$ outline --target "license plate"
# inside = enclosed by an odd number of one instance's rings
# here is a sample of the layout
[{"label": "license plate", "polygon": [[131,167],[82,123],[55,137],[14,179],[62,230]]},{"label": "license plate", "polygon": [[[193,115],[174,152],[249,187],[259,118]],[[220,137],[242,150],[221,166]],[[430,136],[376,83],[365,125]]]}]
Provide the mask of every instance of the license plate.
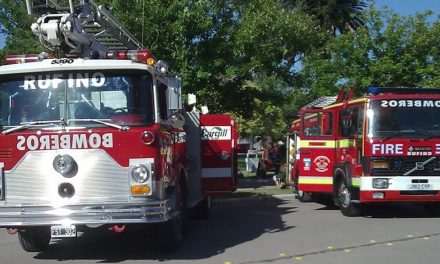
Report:
[{"label": "license plate", "polygon": [[69,237],[76,237],[77,233],[76,232],[76,226],[74,225],[68,225],[66,226],[61,225],[57,226],[51,226],[51,236],[52,238]]},{"label": "license plate", "polygon": [[411,190],[431,190],[433,189],[433,185],[432,184],[420,183],[411,183],[413,184],[408,184],[408,189]]}]

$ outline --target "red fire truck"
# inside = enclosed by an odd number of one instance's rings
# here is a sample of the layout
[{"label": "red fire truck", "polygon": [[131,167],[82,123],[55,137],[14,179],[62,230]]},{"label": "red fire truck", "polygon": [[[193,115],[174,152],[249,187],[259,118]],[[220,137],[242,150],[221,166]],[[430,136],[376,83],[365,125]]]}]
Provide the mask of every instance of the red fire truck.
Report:
[{"label": "red fire truck", "polygon": [[[47,248],[51,238],[76,237],[78,232],[101,226],[118,233],[141,224],[156,223],[160,231],[161,245],[169,249],[176,249],[181,242],[189,213],[205,218],[209,212],[211,195],[230,193],[236,189],[237,140],[236,123],[228,114],[201,114],[197,111],[185,112],[182,107],[180,78],[169,74],[166,63],[155,58],[103,7],[88,0],[77,6],[70,0],[70,12],[58,7],[58,1],[46,1],[56,3],[47,10],[59,9],[59,12],[43,15],[31,27],[45,47],[60,55],[60,58],[49,58],[47,54],[16,56],[7,56],[6,65],[0,67],[0,227],[6,228],[9,234],[18,233],[19,242],[25,251],[41,251]],[[27,1],[29,14],[34,10],[31,1]]]},{"label": "red fire truck", "polygon": [[300,201],[310,201],[314,195],[331,194],[336,205],[340,207],[342,213],[347,216],[356,216],[361,214],[363,205],[368,203],[391,202],[418,202],[423,204],[427,210],[439,210],[440,192],[440,95],[438,89],[409,88],[381,88],[374,87],[367,89],[366,95],[354,99],[351,92],[347,94],[342,92],[336,97],[323,97],[299,110],[299,119],[293,122],[291,129],[291,139],[296,152],[291,158],[290,178],[296,190]]}]

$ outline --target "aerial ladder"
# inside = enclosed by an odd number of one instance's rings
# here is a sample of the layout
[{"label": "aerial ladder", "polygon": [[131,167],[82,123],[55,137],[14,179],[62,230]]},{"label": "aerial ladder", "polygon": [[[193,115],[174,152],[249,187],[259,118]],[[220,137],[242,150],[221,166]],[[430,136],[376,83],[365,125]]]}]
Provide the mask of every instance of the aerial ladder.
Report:
[{"label": "aerial ladder", "polygon": [[121,24],[109,11],[104,5],[97,5],[94,0],[68,1],[69,7],[62,6],[61,2],[66,3],[66,1],[52,0],[26,0],[28,14],[39,16],[38,20],[31,26],[32,32],[38,37],[41,44],[47,49],[54,53],[55,56],[80,56],[86,58],[98,58],[105,57],[108,52],[114,50],[136,50],[145,49],[142,43]]}]

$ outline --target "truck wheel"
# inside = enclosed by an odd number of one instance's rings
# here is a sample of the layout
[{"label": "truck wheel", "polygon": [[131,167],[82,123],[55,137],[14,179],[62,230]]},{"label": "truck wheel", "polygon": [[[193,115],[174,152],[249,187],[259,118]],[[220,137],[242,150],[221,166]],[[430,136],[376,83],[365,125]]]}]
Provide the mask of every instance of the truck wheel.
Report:
[{"label": "truck wheel", "polygon": [[265,163],[263,162],[259,162],[258,165],[257,169],[256,176],[260,178],[265,178],[267,175],[267,167]]},{"label": "truck wheel", "polygon": [[161,225],[160,242],[161,249],[167,252],[173,252],[177,250],[180,246],[183,240],[184,233],[188,232],[188,214],[186,200],[185,189],[180,185],[176,192],[175,197],[176,200],[175,203],[177,213],[175,217],[169,220]]},{"label": "truck wheel", "polygon": [[309,202],[313,201],[313,198],[312,193],[308,192],[304,192],[304,191],[297,190],[297,199],[301,202]]},{"label": "truck wheel", "polygon": [[191,210],[191,218],[194,219],[201,219],[206,220],[204,219],[209,219],[211,212],[211,197],[207,197],[195,207]]},{"label": "truck wheel", "polygon": [[361,206],[362,205],[353,203],[351,199],[351,192],[350,188],[348,188],[346,183],[345,182],[344,178],[340,178],[338,182],[337,189],[337,203],[340,208],[341,212],[344,216],[353,217],[361,215]]},{"label": "truck wheel", "polygon": [[23,249],[28,252],[39,252],[43,251],[48,248],[51,237],[50,232],[50,228],[45,226],[41,226],[39,227],[30,227],[25,230],[18,232],[18,236],[20,244]]},{"label": "truck wheel", "polygon": [[312,193],[308,192],[306,192],[298,190],[298,175],[296,175],[296,176],[294,179],[294,191],[296,195],[296,198],[301,202],[310,202],[313,200]]}]

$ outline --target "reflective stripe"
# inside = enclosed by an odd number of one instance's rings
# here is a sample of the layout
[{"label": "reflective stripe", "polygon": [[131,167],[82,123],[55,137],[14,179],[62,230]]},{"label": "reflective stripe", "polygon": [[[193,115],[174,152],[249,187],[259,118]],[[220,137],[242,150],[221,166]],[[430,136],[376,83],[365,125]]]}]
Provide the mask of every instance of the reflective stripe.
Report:
[{"label": "reflective stripe", "polygon": [[326,184],[330,185],[333,184],[333,177],[325,177],[307,176],[299,176],[298,183],[301,184]]},{"label": "reflective stripe", "polygon": [[356,140],[354,139],[344,139],[340,140],[336,140],[338,141],[332,140],[302,140],[300,143],[300,147],[311,148],[334,148],[338,147],[339,148],[356,147]]},{"label": "reflective stripe", "polygon": [[335,148],[336,146],[336,144],[334,140],[301,140],[300,145],[300,147],[309,148]]},{"label": "reflective stripe", "polygon": [[359,178],[352,178],[352,186],[356,187],[360,187],[361,181],[361,179]]},{"label": "reflective stripe", "polygon": [[337,141],[337,145],[339,148],[356,147],[356,143],[355,139],[342,139],[344,140],[339,140]]}]

